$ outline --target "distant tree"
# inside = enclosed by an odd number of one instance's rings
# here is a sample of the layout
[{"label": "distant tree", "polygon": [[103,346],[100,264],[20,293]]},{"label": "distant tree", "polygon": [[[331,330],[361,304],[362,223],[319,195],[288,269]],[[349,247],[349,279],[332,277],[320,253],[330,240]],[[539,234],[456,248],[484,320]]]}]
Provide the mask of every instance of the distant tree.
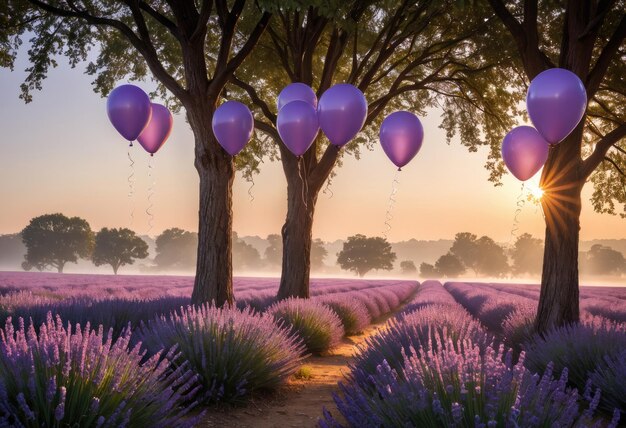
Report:
[{"label": "distant tree", "polygon": [[282,260],[282,239],[280,235],[276,234],[271,234],[266,237],[269,245],[265,250],[264,255],[268,265],[275,266],[281,266]]},{"label": "distant tree", "polygon": [[396,255],[392,250],[391,246],[386,239],[379,237],[369,237],[359,234],[351,237],[343,244],[343,248],[337,255],[338,257],[337,262],[343,270],[347,270],[354,271],[358,276],[362,277],[368,272],[373,269],[392,270]]},{"label": "distant tree", "polygon": [[457,277],[465,273],[466,269],[460,259],[455,255],[451,253],[447,253],[438,259],[435,264],[436,272],[445,277]]},{"label": "distant tree", "polygon": [[316,239],[312,241],[311,252],[311,265],[312,269],[321,269],[324,265],[324,260],[328,253],[325,247],[324,242],[320,239]]},{"label": "distant tree", "polygon": [[496,243],[494,240],[487,236],[483,236],[476,241],[478,252],[476,267],[477,272],[485,276],[496,277],[502,277],[509,271],[508,258],[504,248]]},{"label": "distant tree", "polygon": [[622,273],[626,273],[626,260],[621,252],[615,250],[609,246],[605,246],[598,244],[594,244],[586,254],[581,264],[588,273],[598,275],[621,275]]},{"label": "distant tree", "polygon": [[145,259],[148,255],[148,244],[131,230],[126,228],[114,229],[103,228],[95,235],[95,245],[92,256],[93,263],[97,266],[108,264],[113,268],[114,274],[117,274],[120,267],[126,265],[132,265],[136,259]]},{"label": "distant tree", "polygon": [[237,233],[233,231],[233,265],[235,269],[252,269],[259,268],[262,264],[261,256],[258,250],[254,247],[238,237]]},{"label": "distant tree", "polygon": [[417,268],[415,264],[412,260],[403,260],[405,261],[401,261],[400,265],[401,273],[406,275],[413,274],[417,273]]},{"label": "distant tree", "polygon": [[61,213],[43,215],[33,218],[21,233],[23,242],[27,250],[22,266],[26,271],[34,268],[41,271],[49,267],[56,268],[58,272],[62,273],[66,262],[76,263],[79,258],[88,259],[92,254],[94,243],[94,235],[87,221],[78,217],[69,218]]},{"label": "distant tree", "polygon": [[439,274],[436,269],[434,265],[423,262],[423,263],[420,264],[420,276],[423,278],[431,278],[439,276]]},{"label": "distant tree", "polygon": [[464,232],[455,234],[455,239],[451,248],[450,249],[450,253],[455,256],[465,267],[465,268],[473,270],[476,275],[478,272],[477,268],[479,257],[479,251],[477,243],[477,236],[471,233]]},{"label": "distant tree", "polygon": [[526,232],[518,237],[511,251],[512,265],[512,269],[513,273],[518,275],[527,273],[528,274],[540,274],[542,269],[543,255],[543,244],[541,239],[535,238]]},{"label": "distant tree", "polygon": [[156,253],[155,262],[159,268],[166,269],[193,269],[196,264],[196,253],[198,242],[198,233],[186,231],[178,228],[172,228],[164,231],[156,238]]}]

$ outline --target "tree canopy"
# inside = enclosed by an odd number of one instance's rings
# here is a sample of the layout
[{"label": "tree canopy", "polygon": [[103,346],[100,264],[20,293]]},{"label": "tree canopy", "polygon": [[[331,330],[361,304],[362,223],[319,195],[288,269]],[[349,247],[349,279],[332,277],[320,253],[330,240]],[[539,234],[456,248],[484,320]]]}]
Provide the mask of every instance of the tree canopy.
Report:
[{"label": "tree canopy", "polygon": [[358,234],[348,238],[343,244],[343,248],[337,255],[338,257],[337,262],[342,269],[352,271],[359,276],[362,277],[372,270],[392,270],[396,256],[387,240],[381,237],[368,237]]},{"label": "tree canopy", "polygon": [[114,229],[103,228],[95,235],[95,244],[92,256],[93,263],[97,266],[105,265],[106,264],[111,266],[116,275],[119,268],[125,265],[133,265],[136,259],[144,259],[148,257],[148,244],[131,230],[126,228]]},{"label": "tree canopy", "polygon": [[155,262],[159,268],[176,269],[184,270],[193,269],[196,263],[196,251],[198,243],[198,237],[197,233],[183,230],[179,228],[171,228],[163,231],[156,239],[156,253]]},{"label": "tree canopy", "polygon": [[460,259],[455,255],[451,253],[446,254],[441,256],[436,262],[434,267],[436,272],[441,275],[445,277],[457,277],[465,273],[466,269]]},{"label": "tree canopy", "polygon": [[55,268],[61,274],[67,262],[76,263],[79,258],[87,259],[91,257],[94,245],[94,235],[87,221],[78,217],[67,217],[61,213],[43,215],[33,218],[21,233],[22,240],[27,250],[22,266],[26,271],[34,268],[41,271],[49,267]]},{"label": "tree canopy", "polygon": [[526,232],[518,237],[511,251],[512,265],[512,272],[517,275],[527,274],[536,275],[541,273],[543,257],[543,244],[541,239],[535,238]]}]

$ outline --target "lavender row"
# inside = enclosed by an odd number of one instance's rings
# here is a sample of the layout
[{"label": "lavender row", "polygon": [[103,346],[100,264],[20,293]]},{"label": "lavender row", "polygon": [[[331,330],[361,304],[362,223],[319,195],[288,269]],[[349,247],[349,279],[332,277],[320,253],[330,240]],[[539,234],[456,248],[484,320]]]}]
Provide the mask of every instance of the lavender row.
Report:
[{"label": "lavender row", "polygon": [[[626,322],[626,301],[616,296],[620,294],[618,288],[606,290],[600,287],[582,287],[580,294],[580,307],[583,312],[587,312],[592,315],[599,316],[618,322]],[[537,286],[493,283],[488,284],[476,283],[467,283],[473,286],[483,289],[493,289],[498,291],[520,296],[538,301],[539,297],[539,290]]]},{"label": "lavender row", "polygon": [[[557,379],[553,375],[553,364],[546,364],[542,375],[536,375],[524,366],[524,352],[514,365],[512,351],[492,344],[490,337],[478,322],[471,317],[463,307],[451,301],[442,286],[432,282],[424,283],[413,300],[420,306],[412,312],[403,313],[390,322],[386,329],[375,335],[359,353],[346,383],[341,385],[341,393],[334,396],[342,421],[326,410],[320,427],[342,427],[345,420],[350,427],[410,426],[587,426],[598,421],[593,415],[599,403],[600,391],[589,386],[582,394],[568,386],[568,370],[561,370]],[[617,427],[620,415],[616,410],[608,426]]]},{"label": "lavender row", "polygon": [[502,333],[502,324],[506,318],[510,316],[513,312],[521,308],[527,308],[536,307],[536,301],[530,298],[499,291],[492,288],[478,286],[474,284],[459,282],[448,282],[443,285],[457,301],[466,308],[468,312],[480,320],[485,326],[489,330],[497,334]]}]

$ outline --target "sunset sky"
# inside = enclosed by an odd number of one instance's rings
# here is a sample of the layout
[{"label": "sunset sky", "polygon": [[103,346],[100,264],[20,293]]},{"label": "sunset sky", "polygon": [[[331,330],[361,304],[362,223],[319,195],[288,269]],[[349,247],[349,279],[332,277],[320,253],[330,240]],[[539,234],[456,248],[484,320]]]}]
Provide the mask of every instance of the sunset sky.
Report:
[{"label": "sunset sky", "polygon": [[[25,77],[26,59],[23,54],[17,62],[15,72],[0,68],[0,127],[2,134],[0,141],[0,234],[19,232],[32,217],[46,213],[58,212],[87,219],[94,230],[103,227],[130,227],[141,234],[148,233],[147,201],[149,156],[138,145],[130,150],[135,161],[135,219],[130,225],[131,200],[128,196],[127,176],[130,172],[126,143],[110,124],[106,115],[105,100],[91,90],[92,77],[83,74],[84,68],[70,69],[61,58],[59,68],[52,70],[42,92],[35,92],[33,103],[26,105],[18,97],[20,84]],[[453,237],[456,232],[469,231],[480,235],[486,234],[501,242],[509,242],[520,183],[509,174],[499,188],[487,181],[488,173],[483,166],[486,159],[486,150],[471,154],[455,140],[447,146],[443,131],[439,129],[440,111],[432,110],[422,120],[425,131],[423,147],[417,157],[398,175],[400,181],[389,240],[396,241],[413,238],[427,240]],[[395,169],[378,144],[372,152],[364,152],[360,161],[347,157],[332,184],[333,198],[320,194],[313,235],[326,240],[343,239],[352,234],[381,235],[385,229],[384,220]],[[168,142],[154,158],[155,193],[154,202],[154,227],[148,234],[155,235],[164,229],[175,226],[190,230],[197,230],[198,180],[193,164],[193,136],[182,114],[175,117],[174,130]],[[286,211],[286,184],[280,163],[264,163],[253,188],[254,201],[250,202],[247,191],[249,186],[238,174],[234,189],[234,229],[241,235],[264,235],[280,232]],[[596,214],[588,201],[592,190],[589,184],[584,193],[581,239],[610,238],[626,238],[626,221],[615,216]],[[543,237],[543,221],[540,210],[528,202],[519,217],[519,234],[526,232]],[[151,84],[138,84],[149,90]]]}]

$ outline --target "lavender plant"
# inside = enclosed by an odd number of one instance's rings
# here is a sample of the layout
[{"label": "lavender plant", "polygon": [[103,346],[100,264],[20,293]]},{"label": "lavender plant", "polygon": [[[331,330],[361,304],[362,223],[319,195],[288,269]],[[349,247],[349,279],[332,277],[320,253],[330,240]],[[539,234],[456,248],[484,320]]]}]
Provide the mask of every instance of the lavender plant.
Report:
[{"label": "lavender plant", "polygon": [[358,299],[349,296],[337,297],[331,297],[333,296],[321,299],[322,303],[331,308],[339,317],[344,328],[346,335],[353,335],[362,332],[365,327],[370,324],[371,320],[365,306]]},{"label": "lavender plant", "polygon": [[276,303],[267,309],[267,313],[272,316],[277,322],[282,323],[287,327],[290,327],[298,336],[302,338],[308,352],[320,354],[338,345],[344,335],[344,330],[340,319],[334,311],[317,300],[292,298],[289,298]]},{"label": "lavender plant", "polygon": [[[570,325],[553,329],[543,335],[535,335],[524,346],[526,353],[526,365],[531,371],[540,372],[549,364],[553,364],[556,374],[567,368],[569,372],[569,382],[580,390],[584,389],[588,379],[594,372],[607,374],[613,371],[607,367],[607,361],[619,360],[619,356],[626,351],[626,324],[618,324],[596,317],[590,317],[580,324]],[[623,395],[613,395],[621,390],[609,387],[603,390],[601,405],[606,410],[613,411],[613,403],[623,399]],[[595,379],[602,382],[601,375],[597,375]],[[612,367],[619,370],[618,365]]]},{"label": "lavender plant", "polygon": [[375,373],[378,366],[384,361],[402,378],[404,361],[402,352],[407,353],[412,346],[418,349],[429,349],[439,343],[434,339],[442,334],[452,339],[450,343],[457,345],[468,339],[484,348],[492,341],[491,336],[485,333],[481,325],[460,306],[456,305],[430,305],[407,314],[400,314],[397,318],[390,321],[385,328],[378,333],[366,339],[364,346],[360,346],[352,365],[352,370],[370,374]]},{"label": "lavender plant", "polygon": [[[178,347],[182,360],[188,362],[193,370],[198,374],[203,388],[202,395],[205,402],[231,402],[238,401],[253,391],[275,389],[281,385],[298,369],[304,349],[299,337],[273,321],[271,317],[256,313],[250,308],[242,310],[235,308],[219,308],[206,304],[200,307],[189,306],[167,316],[161,315],[146,323],[142,323],[139,335],[149,352]],[[172,360],[173,367],[178,367],[178,361]]]},{"label": "lavender plant", "polygon": [[591,380],[594,386],[599,387],[602,391],[603,400],[601,402],[602,407],[606,410],[610,411],[613,409],[621,409],[622,413],[626,411],[626,350],[623,350],[617,354],[612,356],[605,356],[604,363],[598,366],[591,376]]},{"label": "lavender plant", "polygon": [[[534,375],[524,367],[524,353],[516,364],[512,364],[512,352],[501,345],[497,351],[490,347],[482,350],[468,339],[462,344],[453,345],[450,338],[442,334],[438,340],[442,342],[430,349],[416,349],[412,347],[404,357],[403,378],[384,360],[373,375],[359,370],[356,377],[367,377],[367,382],[350,382],[340,386],[341,394],[335,394],[334,399],[339,411],[350,427],[433,426],[460,427],[468,426],[481,427],[558,427],[587,426],[591,423],[599,395],[598,390],[585,410],[578,405],[579,396],[578,391],[567,387],[567,370],[563,371],[558,381],[553,378],[550,365],[542,376]],[[342,423],[329,412],[324,410],[324,419],[320,421],[320,427],[341,427]],[[373,384],[376,388],[363,387],[363,384]],[[618,422],[614,420],[609,426],[616,427]]]},{"label": "lavender plant", "polygon": [[[37,334],[32,322],[26,330],[22,317],[18,322],[19,328],[15,330],[11,319],[7,320],[5,328],[0,333],[0,426],[53,427],[149,426],[154,427],[193,426],[200,417],[185,420],[185,416],[197,403],[193,400],[199,388],[196,377],[188,368],[185,362],[175,371],[167,371],[167,364],[160,363],[161,351],[141,364],[145,352],[140,352],[140,343],[129,349],[130,330],[126,330],[117,340],[113,340],[111,331],[105,336],[101,325],[98,331],[91,330],[88,322],[83,329],[78,324],[73,332],[70,323],[65,329],[59,316],[54,319],[50,313]],[[168,353],[168,358],[175,358],[177,350],[173,349]]]}]

